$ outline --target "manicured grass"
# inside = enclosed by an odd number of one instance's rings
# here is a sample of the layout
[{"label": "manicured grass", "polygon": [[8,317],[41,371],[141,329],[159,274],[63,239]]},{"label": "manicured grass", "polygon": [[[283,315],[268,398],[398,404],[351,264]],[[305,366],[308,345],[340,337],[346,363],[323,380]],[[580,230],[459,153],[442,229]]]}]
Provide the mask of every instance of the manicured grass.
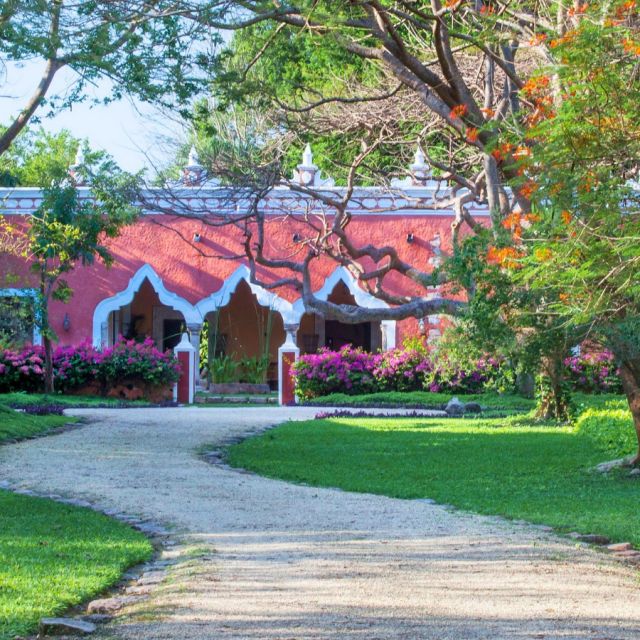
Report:
[{"label": "manicured grass", "polygon": [[336,419],[286,423],[276,429],[229,448],[227,454],[230,463],[269,476],[296,482],[410,499],[429,498],[475,512],[494,514],[551,525],[561,530],[605,534],[617,540],[630,540],[640,547],[640,519],[637,515],[640,492],[640,479],[628,477],[628,470],[620,470],[604,476],[590,470],[595,464],[633,451],[634,439],[630,417],[621,398],[601,397],[592,402],[591,410],[585,411],[575,427],[563,427],[536,423],[529,414],[505,418],[447,419]]},{"label": "manicured grass", "polygon": [[152,404],[144,400],[126,401],[115,398],[107,398],[96,396],[86,396],[55,394],[50,395],[34,393],[15,392],[0,394],[0,403],[14,407],[19,407],[27,405],[46,404],[56,404],[71,407],[119,407],[126,406],[139,407],[152,406]]},{"label": "manicured grass", "polygon": [[56,615],[102,591],[117,581],[127,567],[150,558],[152,546],[141,534],[118,522],[90,510],[64,505],[48,500],[16,495],[0,490],[0,605],[0,640],[7,640],[34,632],[41,617]]},{"label": "manicured grass", "polygon": [[379,406],[398,406],[438,408],[449,401],[455,394],[463,402],[476,402],[489,409],[497,409],[511,411],[528,411],[535,405],[535,401],[515,395],[508,394],[500,395],[493,393],[462,395],[450,393],[433,393],[425,391],[403,392],[395,392],[392,391],[358,395],[350,395],[337,393],[315,398],[308,403],[312,405],[325,406],[347,406],[356,407]]},{"label": "manicured grass", "polygon": [[74,421],[76,419],[63,416],[54,415],[36,416],[28,415],[14,411],[4,406],[0,405],[0,443],[7,440],[25,438],[41,434],[53,429]]},{"label": "manicured grass", "polygon": [[[61,613],[66,609],[102,591],[115,582],[126,568],[150,557],[153,548],[143,535],[120,523],[88,509],[77,508],[47,500],[0,491],[0,640],[7,640],[33,632],[40,618]],[[30,416],[0,406],[0,442],[42,433],[73,420],[64,416]]]}]

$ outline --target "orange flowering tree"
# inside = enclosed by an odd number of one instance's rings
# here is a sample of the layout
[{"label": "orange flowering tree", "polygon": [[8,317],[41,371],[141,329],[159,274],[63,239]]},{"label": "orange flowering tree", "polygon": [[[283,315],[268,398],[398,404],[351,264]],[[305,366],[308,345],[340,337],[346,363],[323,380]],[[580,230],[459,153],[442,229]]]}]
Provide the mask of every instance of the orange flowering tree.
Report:
[{"label": "orange flowering tree", "polygon": [[[640,35],[640,17],[635,0],[613,3],[605,14],[600,7],[584,7],[579,25],[552,43],[558,63],[547,74],[534,77],[524,89],[536,96],[546,113],[526,121],[519,134],[527,149],[517,160],[520,183],[530,189],[533,217],[515,214],[503,222],[512,230],[512,245],[507,249],[491,251],[502,264],[518,260],[517,281],[520,285],[540,292],[541,312],[567,327],[568,331],[608,346],[617,358],[621,380],[631,410],[640,447]],[[640,452],[631,461],[640,464]]]}]

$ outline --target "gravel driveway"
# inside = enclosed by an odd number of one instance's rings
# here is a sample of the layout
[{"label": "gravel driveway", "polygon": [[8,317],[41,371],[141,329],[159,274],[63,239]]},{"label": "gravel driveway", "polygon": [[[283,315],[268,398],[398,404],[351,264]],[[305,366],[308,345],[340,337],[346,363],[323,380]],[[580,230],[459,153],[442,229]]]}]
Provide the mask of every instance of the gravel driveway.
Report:
[{"label": "gravel driveway", "polygon": [[243,408],[185,409],[76,410],[90,420],[88,426],[56,436],[0,448],[0,479],[21,483],[22,487],[98,501],[133,515],[144,515],[169,524],[186,544],[197,545],[198,553],[155,592],[146,604],[100,633],[114,638],[169,639],[381,639],[400,638],[518,640],[531,638],[609,640],[640,638],[640,596],[636,572],[613,561],[603,553],[577,546],[535,527],[461,513],[422,501],[412,501],[298,486],[212,466],[199,459],[194,451],[203,445],[220,443],[272,423],[312,416],[315,409]]}]

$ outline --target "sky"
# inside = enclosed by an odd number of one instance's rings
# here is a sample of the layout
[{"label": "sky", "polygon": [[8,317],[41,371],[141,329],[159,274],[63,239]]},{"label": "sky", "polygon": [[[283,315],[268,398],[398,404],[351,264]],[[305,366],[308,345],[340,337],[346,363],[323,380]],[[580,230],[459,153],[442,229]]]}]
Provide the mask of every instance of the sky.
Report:
[{"label": "sky", "polygon": [[[155,173],[155,169],[169,164],[174,154],[176,145],[184,140],[185,136],[182,125],[150,105],[125,99],[107,105],[91,106],[88,101],[61,112],[51,118],[42,118],[40,124],[49,132],[57,132],[66,127],[75,137],[88,139],[91,148],[107,150],[124,170],[134,172],[147,167],[149,177]],[[9,63],[5,70],[6,77],[0,77],[0,123],[7,124],[16,116],[39,81],[43,63],[38,61],[31,61],[20,65]],[[56,75],[50,91],[63,94],[73,82],[75,73],[68,69],[63,69]],[[109,83],[103,82],[92,90],[91,97],[101,98],[109,94]],[[45,113],[46,108],[38,111],[36,115]]]}]

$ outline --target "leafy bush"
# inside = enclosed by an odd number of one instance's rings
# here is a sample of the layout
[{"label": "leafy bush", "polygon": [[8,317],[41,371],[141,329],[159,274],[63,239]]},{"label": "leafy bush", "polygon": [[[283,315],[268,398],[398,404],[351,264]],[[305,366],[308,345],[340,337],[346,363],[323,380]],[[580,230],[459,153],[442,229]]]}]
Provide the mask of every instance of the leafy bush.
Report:
[{"label": "leafy bush", "polygon": [[607,400],[600,406],[589,407],[579,415],[576,421],[576,426],[579,433],[593,441],[599,449],[611,457],[620,457],[634,452],[637,447],[637,441],[627,402],[623,399]]},{"label": "leafy bush", "polygon": [[573,390],[589,393],[618,393],[622,391],[620,381],[617,374],[617,367],[612,353],[606,350],[601,352],[592,352],[566,358],[564,362],[567,370],[567,375]]},{"label": "leafy bush", "polygon": [[55,386],[58,391],[67,391],[80,388],[97,379],[102,353],[97,350],[88,342],[84,342],[79,345],[72,347],[59,347],[54,351],[53,359]]},{"label": "leafy bush", "polygon": [[267,354],[266,356],[248,357],[242,359],[240,363],[242,371],[242,381],[252,384],[261,384],[265,383],[270,362],[270,358]]},{"label": "leafy bush", "polygon": [[[113,347],[101,351],[86,343],[71,347],[58,347],[53,354],[53,362],[55,385],[58,391],[72,391],[95,381],[105,385],[115,385],[127,380],[141,381],[153,385],[164,385],[174,383],[179,378],[179,366],[174,356],[169,352],[164,354],[156,349],[152,340],[148,339],[141,343],[120,338]],[[27,346],[20,352],[5,350],[0,352],[0,393],[16,391],[37,392],[44,388],[43,348],[39,346]]]},{"label": "leafy bush", "polygon": [[238,381],[238,371],[239,363],[230,356],[225,354],[210,358],[209,363],[209,376],[212,383],[219,384]]},{"label": "leafy bush", "polygon": [[21,351],[5,350],[0,353],[0,392],[6,392],[16,390],[21,390],[30,392],[39,390],[43,387],[44,373],[43,365],[44,357],[42,346],[28,346]]}]

